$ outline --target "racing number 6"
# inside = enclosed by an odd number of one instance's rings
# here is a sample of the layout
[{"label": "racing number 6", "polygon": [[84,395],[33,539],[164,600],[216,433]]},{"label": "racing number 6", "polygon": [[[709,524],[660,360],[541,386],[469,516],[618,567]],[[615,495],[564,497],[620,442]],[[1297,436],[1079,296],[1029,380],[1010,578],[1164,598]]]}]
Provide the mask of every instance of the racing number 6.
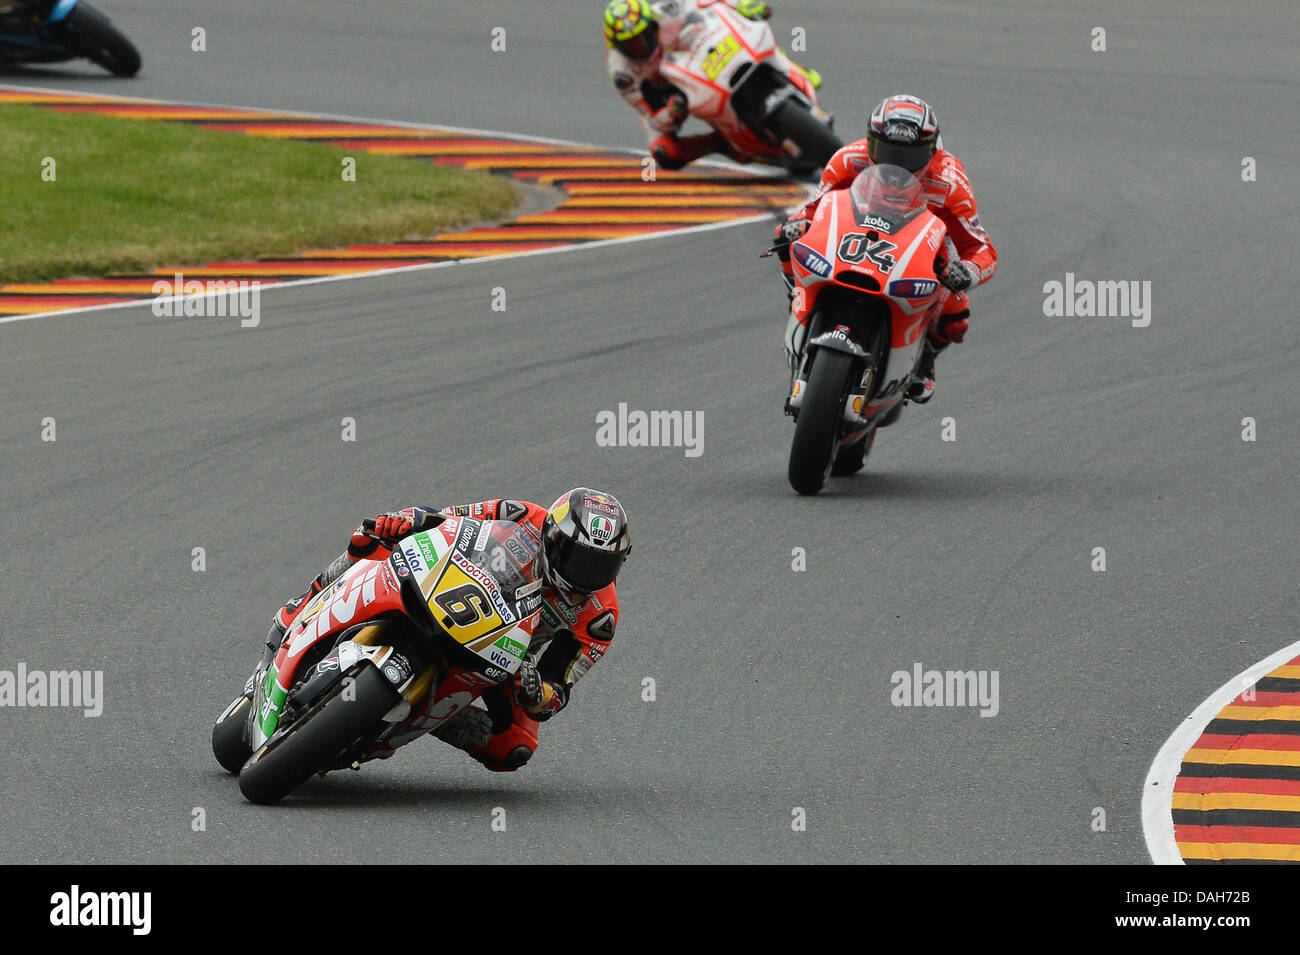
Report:
[{"label": "racing number 6", "polygon": [[434,602],[447,614],[453,624],[458,627],[468,627],[487,615],[488,602],[486,596],[477,584],[467,583],[440,593],[434,598]]}]

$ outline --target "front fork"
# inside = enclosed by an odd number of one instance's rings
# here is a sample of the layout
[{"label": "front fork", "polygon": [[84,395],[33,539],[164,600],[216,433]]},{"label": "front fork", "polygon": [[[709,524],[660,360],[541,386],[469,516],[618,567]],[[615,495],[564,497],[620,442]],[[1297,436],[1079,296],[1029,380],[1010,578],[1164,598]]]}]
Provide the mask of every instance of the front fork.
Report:
[{"label": "front fork", "polygon": [[[866,429],[868,421],[861,415],[876,384],[877,362],[874,356],[842,331],[820,332],[820,312],[814,312],[807,326],[802,325],[795,316],[791,315],[787,332],[787,355],[790,365],[791,383],[784,412],[797,420],[810,375],[815,363],[814,356],[820,349],[831,349],[847,353],[857,358],[860,369],[855,375],[845,400],[842,426],[845,432],[857,436]],[[815,326],[818,330],[817,334],[808,334]]]}]

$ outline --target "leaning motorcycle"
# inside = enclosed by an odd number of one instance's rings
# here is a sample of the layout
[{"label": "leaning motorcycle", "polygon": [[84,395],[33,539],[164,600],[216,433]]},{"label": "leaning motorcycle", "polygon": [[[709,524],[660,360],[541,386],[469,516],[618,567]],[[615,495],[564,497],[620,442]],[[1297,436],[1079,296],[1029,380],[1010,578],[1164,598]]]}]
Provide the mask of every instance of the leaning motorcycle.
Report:
[{"label": "leaning motorcycle", "polygon": [[953,253],[944,223],[928,209],[921,184],[909,171],[892,165],[872,165],[858,175],[850,187],[824,195],[806,232],[789,246],[794,281],[785,344],[791,359],[792,382],[785,411],[796,420],[788,467],[789,483],[800,495],[818,494],[831,474],[850,475],[862,468],[878,430],[897,422],[917,373],[926,334],[938,321],[950,293],[937,278]]},{"label": "leaning motorcycle", "polygon": [[768,23],[748,20],[719,3],[691,14],[683,25],[684,50],[665,53],[660,68],[664,77],[686,95],[689,113],[710,125],[727,140],[732,154],[804,174],[819,173],[843,144],[831,128],[831,117],[818,104],[815,89],[778,47]]},{"label": "leaning motorcycle", "polygon": [[0,1],[0,64],[54,63],[84,57],[119,77],[135,76],[141,65],[141,56],[134,46],[105,15],[83,0],[26,0],[15,2]]},{"label": "leaning motorcycle", "polygon": [[253,803],[275,803],[315,774],[359,766],[369,759],[390,756],[398,745],[435,730],[495,687],[508,690],[527,653],[540,616],[542,583],[538,571],[540,535],[531,524],[448,517],[438,527],[397,540],[375,537],[392,550],[386,558],[359,561],[330,586],[301,605],[279,646],[270,644],[242,692],[219,717],[212,732],[213,755],[227,771],[238,774],[241,792]]}]

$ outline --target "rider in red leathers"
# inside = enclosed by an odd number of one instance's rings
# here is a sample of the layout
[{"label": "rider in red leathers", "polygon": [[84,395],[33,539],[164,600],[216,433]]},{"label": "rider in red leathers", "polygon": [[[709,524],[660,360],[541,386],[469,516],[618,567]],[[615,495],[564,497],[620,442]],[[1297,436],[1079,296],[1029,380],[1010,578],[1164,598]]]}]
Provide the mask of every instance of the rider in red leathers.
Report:
[{"label": "rider in red leathers", "polygon": [[[363,521],[354,532],[346,552],[314,579],[307,592],[291,601],[275,615],[269,640],[278,647],[302,604],[332,584],[357,561],[384,559],[392,552],[374,537],[394,539],[433,528],[451,516],[531,524],[540,538],[541,616],[526,658],[512,684],[482,694],[489,711],[468,707],[433,731],[433,735],[461,749],[493,771],[512,771],[526,763],[538,746],[538,726],[566,707],[573,687],[607,651],[620,617],[615,579],[631,548],[626,512],[614,497],[588,488],[574,488],[548,508],[531,502],[499,499],[442,508],[409,507]],[[370,758],[390,757],[395,748],[424,734],[422,730],[381,746]]]},{"label": "rider in red leathers", "polygon": [[793,283],[788,245],[807,231],[820,199],[829,192],[849,187],[860,172],[873,164],[890,164],[907,169],[921,182],[929,209],[943,222],[960,259],[948,263],[938,279],[953,292],[936,327],[928,336],[918,373],[921,380],[913,385],[907,397],[918,404],[928,401],[935,391],[934,368],[935,356],[953,342],[961,342],[968,328],[969,306],[967,291],[991,279],[997,268],[997,251],[980,222],[973,192],[962,162],[941,147],[937,120],[929,105],[912,96],[896,95],[879,102],[871,115],[868,136],[839,149],[826,166],[817,195],[777,228],[776,239],[787,283]]}]

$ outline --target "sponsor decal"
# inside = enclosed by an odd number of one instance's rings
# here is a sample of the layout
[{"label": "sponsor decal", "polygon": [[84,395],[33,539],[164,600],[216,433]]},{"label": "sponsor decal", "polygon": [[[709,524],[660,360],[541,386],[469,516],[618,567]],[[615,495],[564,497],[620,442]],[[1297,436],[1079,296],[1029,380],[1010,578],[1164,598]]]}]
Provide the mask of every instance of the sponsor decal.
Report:
[{"label": "sponsor decal", "polygon": [[386,678],[395,685],[401,685],[411,678],[413,672],[409,662],[401,653],[393,652],[385,662],[383,668],[383,672]]},{"label": "sponsor decal", "polygon": [[493,681],[500,681],[509,675],[509,672],[490,665],[485,665],[484,670],[485,675]]},{"label": "sponsor decal", "polygon": [[521,566],[526,564],[533,559],[533,555],[514,535],[504,540],[504,545],[507,550]]},{"label": "sponsor decal", "polygon": [[557,611],[569,624],[576,624],[578,616],[586,605],[585,600],[576,604],[571,604],[557,594],[553,600],[547,601],[547,604]]},{"label": "sponsor decal", "polygon": [[603,497],[591,496],[586,496],[583,503],[585,508],[602,512],[615,517],[622,516],[618,508],[608,503]]},{"label": "sponsor decal", "polygon": [[540,608],[541,612],[542,618],[547,625],[555,629],[564,629],[565,625],[563,621],[552,606],[548,601],[543,600]]},{"label": "sponsor decal", "polygon": [[923,298],[934,294],[939,284],[937,280],[919,279],[902,279],[889,282],[888,293],[892,296],[908,298]]},{"label": "sponsor decal", "polygon": [[894,223],[889,220],[873,214],[864,214],[861,219],[860,224],[864,226],[881,230],[887,232],[894,232]]},{"label": "sponsor decal", "polygon": [[438,559],[433,549],[427,533],[421,533],[416,536],[416,541],[420,551],[428,565],[431,567],[436,564]]},{"label": "sponsor decal", "polygon": [[796,242],[793,248],[793,254],[797,262],[807,270],[823,278],[830,275],[832,268],[831,263],[804,243]]},{"label": "sponsor decal", "polygon": [[506,669],[518,664],[518,660],[495,648],[489,649],[489,659],[496,665]]},{"label": "sponsor decal", "polygon": [[570,684],[577,683],[590,669],[592,665],[592,661],[583,655],[578,655],[571,663],[567,669],[564,678],[565,682]]},{"label": "sponsor decal", "polygon": [[393,551],[390,560],[398,577],[404,579],[409,577],[411,572],[404,556],[401,551]]},{"label": "sponsor decal", "polygon": [[499,520],[510,522],[517,522],[523,519],[527,513],[527,507],[519,502],[512,500],[503,500],[499,503],[497,511]]},{"label": "sponsor decal", "polygon": [[613,521],[608,518],[596,515],[591,518],[589,524],[590,535],[594,542],[601,545],[606,544],[613,538],[615,526]]},{"label": "sponsor decal", "polygon": [[512,656],[522,659],[526,653],[527,648],[522,644],[512,639],[507,636],[503,636],[493,645],[500,648]]},{"label": "sponsor decal", "polygon": [[611,610],[606,610],[591,621],[587,626],[587,630],[590,635],[605,642],[612,640],[615,630],[615,613]]},{"label": "sponsor decal", "polygon": [[468,522],[464,524],[456,541],[455,547],[459,550],[466,551],[470,550],[476,534],[476,530],[480,525],[476,522],[472,524]]},{"label": "sponsor decal", "polygon": [[337,670],[339,667],[339,657],[336,655],[324,659],[319,662],[316,667],[317,673],[326,672],[332,670]]},{"label": "sponsor decal", "polygon": [[422,562],[421,556],[415,547],[408,546],[403,551],[408,563],[413,571],[417,573],[424,572],[426,569]]},{"label": "sponsor decal", "polygon": [[510,607],[504,599],[496,582],[492,576],[457,552],[452,554],[452,561],[469,577],[481,586],[488,594],[501,617],[507,622],[514,622],[516,619]]}]

